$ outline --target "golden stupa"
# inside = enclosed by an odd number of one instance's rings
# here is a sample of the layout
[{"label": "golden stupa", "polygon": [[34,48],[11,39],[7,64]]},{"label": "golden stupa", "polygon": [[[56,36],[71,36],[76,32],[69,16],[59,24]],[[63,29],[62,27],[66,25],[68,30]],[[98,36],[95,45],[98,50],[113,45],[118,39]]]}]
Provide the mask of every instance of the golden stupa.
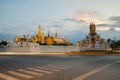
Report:
[{"label": "golden stupa", "polygon": [[28,42],[38,43],[42,45],[71,45],[71,43],[67,40],[63,38],[58,37],[58,33],[56,30],[55,35],[56,36],[50,36],[50,32],[48,30],[48,35],[46,36],[45,37],[43,33],[40,25],[38,25],[38,27],[37,34],[33,36],[28,38],[28,37],[15,36],[13,40],[13,42],[23,42],[28,40]]}]

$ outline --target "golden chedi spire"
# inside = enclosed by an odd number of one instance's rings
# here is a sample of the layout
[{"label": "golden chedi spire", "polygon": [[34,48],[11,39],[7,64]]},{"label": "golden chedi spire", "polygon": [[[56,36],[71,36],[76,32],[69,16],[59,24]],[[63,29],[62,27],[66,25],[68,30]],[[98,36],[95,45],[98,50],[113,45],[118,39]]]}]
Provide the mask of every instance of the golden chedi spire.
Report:
[{"label": "golden chedi spire", "polygon": [[96,32],[96,28],[95,23],[91,22],[93,23],[90,23],[90,33],[95,33]]},{"label": "golden chedi spire", "polygon": [[42,38],[42,30],[40,25],[38,25],[38,29],[37,36],[37,42],[41,42]]},{"label": "golden chedi spire", "polygon": [[45,40],[45,43],[48,45],[52,45],[53,43],[52,36],[51,38],[50,33],[48,29],[48,35]]},{"label": "golden chedi spire", "polygon": [[42,32],[41,27],[42,26],[38,25],[38,31],[37,35],[40,37],[42,36]]},{"label": "golden chedi spire", "polygon": [[17,42],[17,36],[14,36],[13,42]]}]

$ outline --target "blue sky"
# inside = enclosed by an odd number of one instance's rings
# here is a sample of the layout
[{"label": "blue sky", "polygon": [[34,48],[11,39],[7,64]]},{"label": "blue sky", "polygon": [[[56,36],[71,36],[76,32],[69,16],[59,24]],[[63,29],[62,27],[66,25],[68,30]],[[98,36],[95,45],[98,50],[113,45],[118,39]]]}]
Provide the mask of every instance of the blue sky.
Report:
[{"label": "blue sky", "polygon": [[[112,38],[116,37],[116,39],[120,39],[119,34],[120,36],[120,10],[119,12],[120,6],[119,7],[120,0],[0,0],[0,35],[1,33],[0,39],[4,37],[11,40],[13,37],[13,35],[20,35],[27,34],[32,35],[36,34],[37,29],[39,24],[40,24],[42,28],[45,35],[47,35],[48,27],[52,35],[54,35],[55,30],[57,30],[59,34],[60,37],[64,37],[63,36],[68,39],[72,42],[77,42],[75,41],[84,39],[85,35],[89,33],[89,29],[88,31],[90,21],[91,22],[95,22],[96,24],[98,34],[101,34],[101,37],[106,38],[104,39]],[[9,38],[7,35],[5,34],[9,34]],[[10,37],[11,34],[11,39]]]}]

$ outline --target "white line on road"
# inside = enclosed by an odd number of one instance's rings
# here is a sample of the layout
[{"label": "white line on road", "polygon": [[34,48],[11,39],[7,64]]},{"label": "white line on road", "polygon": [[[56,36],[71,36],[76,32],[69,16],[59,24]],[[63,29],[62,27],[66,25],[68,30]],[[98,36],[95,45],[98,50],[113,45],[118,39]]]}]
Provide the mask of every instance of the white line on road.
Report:
[{"label": "white line on road", "polygon": [[42,69],[30,68],[25,68],[27,69],[40,72],[46,73],[50,74],[48,73],[53,73],[50,71],[42,70]]},{"label": "white line on road", "polygon": [[98,72],[99,72],[104,69],[111,66],[112,65],[118,62],[116,60],[116,62],[108,64],[99,68],[95,69],[91,71],[81,75],[71,80],[83,80],[90,76],[91,76],[97,73]]},{"label": "white line on road", "polygon": [[43,74],[36,72],[31,71],[22,69],[18,69],[18,71],[23,72],[30,74],[37,75],[43,75]]},{"label": "white line on road", "polygon": [[15,78],[4,74],[0,73],[0,78],[4,79],[5,80],[19,80]]},{"label": "white line on road", "polygon": [[59,66],[60,67],[50,66],[45,65],[42,67],[48,67],[58,69],[66,69],[68,68],[63,68]]},{"label": "white line on road", "polygon": [[28,79],[33,78],[33,76],[28,75],[21,73],[13,71],[7,71],[7,72],[16,76],[21,77]]},{"label": "white line on road", "polygon": [[59,65],[48,64],[48,66],[52,66],[64,68],[71,68],[71,66],[67,66]]},{"label": "white line on road", "polygon": [[54,69],[43,67],[35,66],[35,68],[45,69],[46,70],[55,71],[59,71],[61,70]]}]

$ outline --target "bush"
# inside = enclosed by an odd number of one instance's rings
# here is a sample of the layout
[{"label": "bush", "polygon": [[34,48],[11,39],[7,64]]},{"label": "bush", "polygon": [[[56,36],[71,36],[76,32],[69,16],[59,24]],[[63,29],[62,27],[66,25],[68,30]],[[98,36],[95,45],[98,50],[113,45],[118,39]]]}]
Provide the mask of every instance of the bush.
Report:
[{"label": "bush", "polygon": [[2,41],[1,43],[0,41],[0,46],[6,46],[8,44],[7,41]]}]

